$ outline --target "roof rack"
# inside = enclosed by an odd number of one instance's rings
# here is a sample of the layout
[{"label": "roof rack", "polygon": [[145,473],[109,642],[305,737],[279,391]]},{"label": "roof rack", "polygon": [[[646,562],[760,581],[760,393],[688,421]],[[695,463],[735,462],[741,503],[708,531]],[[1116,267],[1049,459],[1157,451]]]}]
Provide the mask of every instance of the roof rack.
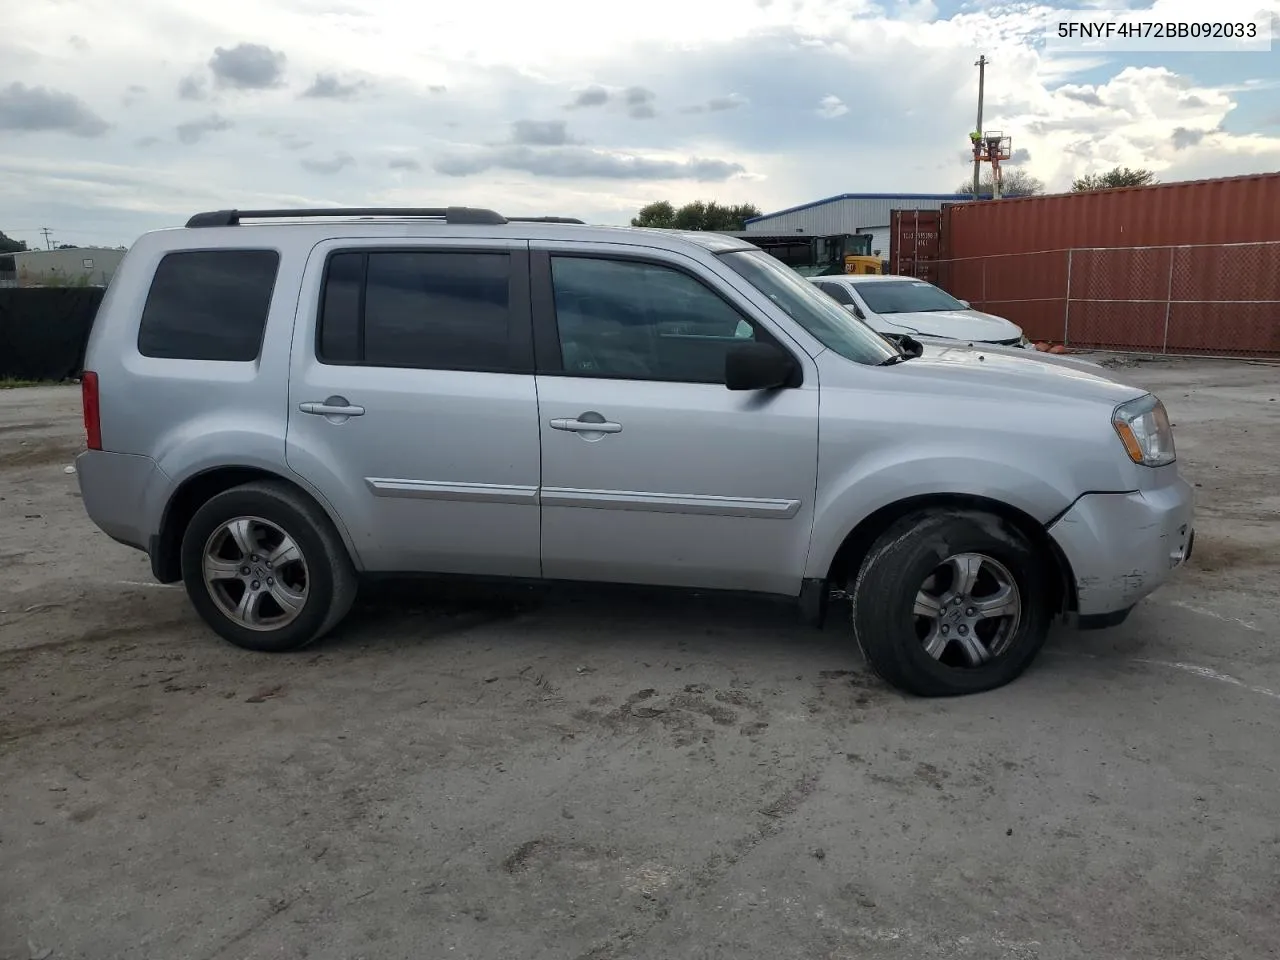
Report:
[{"label": "roof rack", "polygon": [[482,208],[456,207],[434,208],[331,208],[258,210],[225,210],[197,213],[188,220],[186,226],[190,228],[236,226],[245,220],[344,217],[432,218],[443,219],[446,223],[456,225],[498,225],[517,222],[583,224],[581,220],[573,218],[549,217],[506,218],[492,210]]}]

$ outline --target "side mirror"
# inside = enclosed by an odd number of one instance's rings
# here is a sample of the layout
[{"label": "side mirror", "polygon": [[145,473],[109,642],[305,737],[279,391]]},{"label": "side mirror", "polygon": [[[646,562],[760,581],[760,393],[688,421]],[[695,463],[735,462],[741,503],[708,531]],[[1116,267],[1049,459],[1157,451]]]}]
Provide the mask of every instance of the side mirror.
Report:
[{"label": "side mirror", "polygon": [[913,358],[919,358],[923,353],[924,347],[919,341],[908,335],[902,335],[899,339],[899,345],[907,354]]},{"label": "side mirror", "polygon": [[845,309],[857,318],[861,320],[865,320],[865,317],[859,308],[854,304],[841,304]]},{"label": "side mirror", "polygon": [[971,305],[969,301],[965,300],[959,300],[963,307],[967,309],[971,309]]},{"label": "side mirror", "polygon": [[790,383],[797,369],[794,359],[782,349],[772,344],[753,342],[733,347],[725,356],[725,384],[728,389],[741,391],[774,389],[786,386]]}]

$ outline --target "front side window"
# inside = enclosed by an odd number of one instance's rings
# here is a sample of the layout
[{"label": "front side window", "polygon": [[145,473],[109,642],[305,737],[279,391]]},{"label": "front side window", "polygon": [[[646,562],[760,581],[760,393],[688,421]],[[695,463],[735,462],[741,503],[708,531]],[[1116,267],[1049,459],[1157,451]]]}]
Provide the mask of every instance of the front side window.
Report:
[{"label": "front side window", "polygon": [[927,282],[915,280],[887,280],[878,282],[866,282],[854,284],[856,290],[872,312],[879,314],[965,310],[965,305],[939,288]]},{"label": "front side window", "polygon": [[137,345],[141,355],[157,358],[214,361],[255,361],[259,356],[279,263],[279,254],[273,250],[211,250],[167,253],[157,267],[140,320]]},{"label": "front side window", "polygon": [[826,282],[818,285],[822,290],[842,305],[850,305],[854,304],[853,298],[844,284],[832,282]]},{"label": "front side window", "polygon": [[551,266],[557,325],[564,370],[571,375],[713,383],[724,383],[725,353],[735,345],[756,340],[757,331],[735,308],[699,281],[676,269],[638,261],[552,256]]},{"label": "front side window", "polygon": [[500,371],[510,368],[511,264],[507,253],[396,251],[338,253],[330,258],[325,278],[318,341],[318,355],[322,362],[429,369]]},{"label": "front side window", "polygon": [[720,256],[722,260],[743,277],[824,346],[852,361],[870,365],[878,364],[898,353],[891,345],[862,321],[857,319],[811,282],[803,278],[764,251],[737,251]]}]

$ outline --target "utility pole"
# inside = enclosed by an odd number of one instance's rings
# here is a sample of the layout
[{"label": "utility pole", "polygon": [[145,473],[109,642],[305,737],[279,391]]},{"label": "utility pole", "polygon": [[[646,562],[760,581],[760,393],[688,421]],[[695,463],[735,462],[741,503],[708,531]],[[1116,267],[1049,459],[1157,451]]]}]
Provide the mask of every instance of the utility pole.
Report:
[{"label": "utility pole", "polygon": [[975,149],[973,168],[973,193],[975,201],[979,199],[981,162],[979,156],[978,149],[983,131],[983,104],[985,77],[985,67],[989,62],[983,53],[975,64],[979,69],[979,77],[977,115],[975,131],[979,139],[974,145]]},{"label": "utility pole", "polygon": [[41,230],[46,243],[46,250],[51,250],[52,248],[50,236],[51,232],[50,228],[44,226]]}]

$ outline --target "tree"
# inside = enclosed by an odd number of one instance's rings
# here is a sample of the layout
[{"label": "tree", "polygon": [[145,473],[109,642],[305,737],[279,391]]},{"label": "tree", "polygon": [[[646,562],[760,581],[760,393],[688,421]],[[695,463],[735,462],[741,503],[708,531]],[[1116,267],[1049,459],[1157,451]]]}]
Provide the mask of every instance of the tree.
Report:
[{"label": "tree", "polygon": [[[1045,192],[1044,182],[1021,169],[1011,169],[1002,172],[1001,197],[1010,197],[1038,195]],[[979,196],[989,198],[993,197],[993,176],[988,169],[983,175],[980,181]],[[955,191],[958,194],[972,195],[972,178],[959,184]]]},{"label": "tree", "polygon": [[1132,169],[1118,166],[1109,171],[1098,174],[1087,174],[1072,181],[1072,192],[1080,192],[1127,187],[1153,185],[1159,183],[1153,171],[1146,169]]},{"label": "tree", "polygon": [[677,208],[667,201],[658,201],[644,206],[631,221],[631,226],[715,232],[732,232],[745,230],[746,219],[761,216],[761,211],[754,204],[723,205],[716,202],[693,201]]},{"label": "tree", "polygon": [[0,253],[8,253],[23,252],[28,249],[26,242],[17,240],[9,237],[0,231]]},{"label": "tree", "polygon": [[648,204],[639,210],[637,217],[631,219],[631,226],[636,227],[645,227],[670,229],[674,225],[676,210],[669,201],[659,201]]}]

